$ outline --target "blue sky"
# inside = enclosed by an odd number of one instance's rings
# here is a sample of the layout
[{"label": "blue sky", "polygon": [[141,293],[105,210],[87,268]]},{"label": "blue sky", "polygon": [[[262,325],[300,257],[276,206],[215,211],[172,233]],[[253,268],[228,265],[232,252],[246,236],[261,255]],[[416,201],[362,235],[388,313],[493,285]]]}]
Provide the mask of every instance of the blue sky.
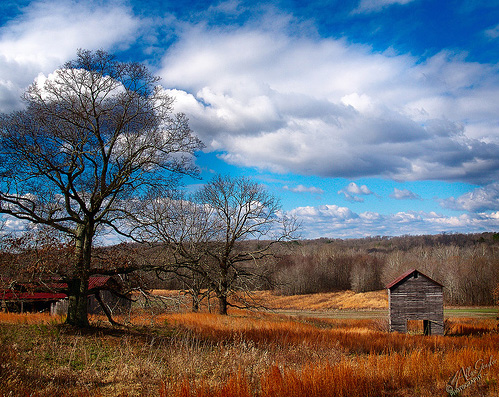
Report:
[{"label": "blue sky", "polygon": [[[192,128],[207,145],[197,160],[205,182],[215,173],[250,176],[281,199],[284,211],[302,221],[302,238],[332,237],[337,238],[452,232],[499,231],[499,0],[405,0],[213,1],[93,1],[4,1],[0,3],[0,112],[9,112],[20,107],[19,95],[40,74],[47,75],[76,54],[76,48],[103,49],[116,54],[120,59],[144,62],[163,79],[161,83],[176,99],[175,110],[187,113]],[[190,189],[204,181],[186,181]]]}]

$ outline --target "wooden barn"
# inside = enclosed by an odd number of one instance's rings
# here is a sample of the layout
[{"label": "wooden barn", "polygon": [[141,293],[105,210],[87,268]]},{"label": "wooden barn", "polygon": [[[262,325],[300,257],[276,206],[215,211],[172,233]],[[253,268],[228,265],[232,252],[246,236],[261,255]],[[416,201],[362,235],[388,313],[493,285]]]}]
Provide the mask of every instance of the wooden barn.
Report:
[{"label": "wooden barn", "polygon": [[[62,281],[52,280],[41,283],[17,283],[4,290],[0,290],[0,301],[2,310],[12,312],[49,312],[53,315],[63,315],[67,313],[68,303],[66,291],[68,285]],[[88,310],[90,314],[98,314],[106,311],[110,314],[126,313],[130,310],[131,302],[129,295],[123,293],[123,285],[119,277],[103,276],[92,276],[89,280]]]},{"label": "wooden barn", "polygon": [[427,335],[433,334],[438,335],[444,335],[443,294],[443,285],[437,282],[415,269],[411,269],[403,274],[386,286],[388,290],[389,304],[389,309],[390,331],[395,331],[407,334],[409,321],[422,321],[424,334]]}]

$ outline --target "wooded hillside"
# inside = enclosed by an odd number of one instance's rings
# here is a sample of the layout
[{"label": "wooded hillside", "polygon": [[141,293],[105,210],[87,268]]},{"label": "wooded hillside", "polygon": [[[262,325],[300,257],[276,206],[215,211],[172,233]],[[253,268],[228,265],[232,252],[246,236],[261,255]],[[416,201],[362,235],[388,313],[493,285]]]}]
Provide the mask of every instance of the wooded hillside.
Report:
[{"label": "wooded hillside", "polygon": [[362,239],[340,240],[318,239],[320,240],[294,242],[294,249],[292,253],[285,255],[275,265],[274,278],[283,294],[300,294],[349,289],[360,292],[382,289],[388,283],[409,269],[416,268],[444,285],[444,297],[447,304],[462,305],[494,305],[494,290],[499,283],[499,233],[484,233],[482,234],[447,234],[418,236],[386,237],[375,237]]},{"label": "wooded hillside", "polygon": [[[494,305],[499,291],[499,233],[483,233],[481,234],[450,234],[392,237],[372,237],[361,239],[324,239],[295,241],[282,244],[278,251],[279,255],[263,266],[267,268],[268,279],[253,283],[257,288],[274,290],[282,295],[291,295],[352,290],[356,292],[365,292],[383,289],[387,284],[409,269],[416,268],[444,285],[444,297],[446,305]],[[161,283],[165,288],[175,289],[182,288],[182,284],[173,279]]]},{"label": "wooded hillside", "polygon": [[[499,233],[484,233],[480,234],[450,234],[392,237],[373,237],[361,239],[328,239],[306,240],[278,243],[274,249],[275,255],[267,257],[262,261],[252,261],[248,262],[237,289],[244,294],[252,290],[272,290],[277,294],[288,295],[333,292],[345,290],[360,292],[379,290],[407,270],[415,268],[444,285],[444,300],[447,305],[494,305],[499,295]],[[209,285],[197,278],[194,291],[188,279],[190,274],[181,271],[180,265],[171,272],[159,274],[145,270],[154,268],[155,264],[175,264],[174,260],[163,257],[157,246],[132,244],[123,244],[118,246],[99,249],[94,261],[99,262],[101,268],[118,266],[122,263],[137,263],[137,268],[142,270],[128,276],[131,289],[140,285],[143,289],[186,289],[196,296]],[[39,267],[51,269],[66,261],[67,250],[55,249],[53,243],[50,250],[31,249],[12,252],[4,241],[3,254],[0,260],[2,285],[8,286],[13,278],[18,279],[40,274]],[[255,241],[239,242],[238,250],[247,251],[265,243]]]}]

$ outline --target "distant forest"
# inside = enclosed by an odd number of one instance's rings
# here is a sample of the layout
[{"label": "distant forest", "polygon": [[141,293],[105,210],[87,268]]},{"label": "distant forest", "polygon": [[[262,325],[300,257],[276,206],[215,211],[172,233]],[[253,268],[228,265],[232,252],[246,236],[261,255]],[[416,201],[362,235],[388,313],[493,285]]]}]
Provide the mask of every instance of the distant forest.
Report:
[{"label": "distant forest", "polygon": [[[272,290],[283,295],[292,295],[352,290],[356,292],[365,292],[383,289],[389,283],[407,270],[415,268],[444,285],[444,300],[447,305],[473,306],[499,304],[499,233],[490,232],[477,234],[449,234],[391,237],[372,237],[360,239],[333,239],[301,240],[277,243],[273,247],[273,254],[257,261],[250,261],[237,271],[242,273],[234,282],[233,291],[245,293],[254,290]],[[123,244],[112,247],[102,247],[96,250],[93,261],[96,268],[104,269],[129,262],[137,264],[139,271],[129,275],[130,289],[140,286],[144,289],[182,289],[196,295],[209,286],[202,278],[181,270],[172,258],[164,257],[162,246],[142,244]],[[48,275],[61,275],[69,269],[71,250],[50,242],[34,248],[28,238],[28,249],[21,243],[16,250],[14,241],[5,241],[0,247],[0,284],[6,287],[16,280],[44,278]],[[265,247],[269,242],[243,241],[238,243],[236,250],[247,252],[260,246]],[[171,271],[159,273],[144,270],[159,263],[171,265]],[[211,272],[216,273],[218,269],[214,268]]]},{"label": "distant forest", "polygon": [[[325,239],[292,241],[281,245],[276,256],[265,263],[267,279],[260,282],[260,289],[273,289],[284,295],[290,295],[352,290],[356,292],[364,292],[383,289],[390,282],[409,269],[416,268],[430,277],[444,285],[444,297],[447,305],[494,305],[497,298],[494,294],[499,285],[499,233],[483,233],[479,234],[449,234],[391,237],[372,237],[360,239]],[[172,278],[156,285],[160,287],[174,289],[182,288],[182,282]]]}]

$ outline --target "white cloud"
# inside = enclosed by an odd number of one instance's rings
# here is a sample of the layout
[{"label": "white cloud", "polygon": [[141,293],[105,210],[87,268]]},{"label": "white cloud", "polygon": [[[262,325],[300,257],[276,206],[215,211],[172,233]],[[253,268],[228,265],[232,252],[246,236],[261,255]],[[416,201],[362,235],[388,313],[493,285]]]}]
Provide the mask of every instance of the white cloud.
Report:
[{"label": "white cloud", "polygon": [[499,36],[499,24],[485,31],[485,35],[491,39],[497,39]]},{"label": "white cloud", "polygon": [[307,193],[318,194],[322,194],[325,192],[321,189],[316,187],[307,187],[303,185],[299,184],[298,186],[292,187],[286,186],[288,185],[283,186],[283,189],[291,192],[298,193]]},{"label": "white cloud", "polygon": [[462,195],[457,198],[452,197],[445,199],[440,202],[443,207],[455,210],[465,210],[471,212],[498,211],[499,207],[499,183],[493,183],[483,187],[477,188],[472,191]]},{"label": "white cloud", "polygon": [[394,214],[384,215],[374,212],[365,212],[358,214],[347,208],[333,205],[314,207],[300,207],[292,210],[288,213],[294,216],[301,222],[303,238],[313,239],[321,237],[340,238],[356,238],[366,236],[390,236],[432,234],[446,232],[451,233],[455,232],[468,233],[499,230],[499,212],[491,213],[463,214],[456,216],[447,216],[433,212],[399,212]]},{"label": "white cloud", "polygon": [[407,189],[404,189],[400,190],[396,188],[395,187],[393,193],[389,195],[390,197],[391,198],[399,200],[416,200],[416,199],[420,200],[421,198],[420,196],[411,191]]},{"label": "white cloud", "polygon": [[181,98],[177,105],[177,110],[183,110],[184,100],[190,98],[185,108],[193,128],[208,146],[208,150],[223,151],[222,159],[232,164],[266,169],[276,172],[351,178],[373,176],[405,180],[435,179],[481,183],[499,179],[499,110],[496,99],[499,95],[499,66],[466,62],[464,55],[442,52],[422,62],[408,55],[373,53],[370,47],[349,43],[341,39],[319,38],[305,28],[299,35],[291,34],[293,21],[288,15],[273,16],[277,27],[258,24],[254,21],[243,26],[218,28],[201,25],[184,25],[179,34],[179,41],[166,53],[161,73],[165,81],[177,88]]},{"label": "white cloud", "polygon": [[415,0],[361,0],[358,7],[352,13],[364,13],[377,12],[387,7],[398,4],[399,5],[404,5],[410,3]]},{"label": "white cloud", "polygon": [[[203,23],[196,25],[168,19],[179,40],[167,52],[161,72],[167,84],[178,89],[169,91],[177,98],[176,109],[187,113],[192,127],[208,146],[208,150],[221,151],[224,160],[233,164],[281,172],[348,178],[375,176],[400,180],[438,179],[488,183],[499,179],[499,111],[497,100],[499,93],[499,66],[468,62],[464,55],[444,51],[422,62],[412,56],[373,52],[369,46],[348,43],[345,39],[318,38],[313,28],[298,24],[291,15],[278,14],[275,10],[253,15],[246,24],[219,28]],[[73,57],[77,48],[116,48],[133,42],[145,27],[144,21],[132,15],[132,10],[118,1],[109,3],[53,0],[32,2],[20,15],[0,28],[0,111],[10,111],[17,106],[20,93],[40,72],[48,74],[66,60]],[[240,4],[234,0],[207,9],[206,13],[238,16],[241,11]],[[373,8],[395,1],[360,2],[360,6]]]},{"label": "white cloud", "polygon": [[106,5],[96,1],[70,1],[54,0],[52,1],[34,1],[27,6],[20,15],[0,28],[0,111],[9,111],[19,106],[19,96],[39,73],[50,73],[67,60],[75,57],[77,48],[95,49],[108,48],[120,45],[125,46],[133,40],[141,24],[140,20],[134,17],[130,9],[115,2]]},{"label": "white cloud", "polygon": [[0,236],[11,234],[19,233],[25,231],[29,225],[28,221],[15,218],[6,214],[2,214],[0,217]]},{"label": "white cloud", "polygon": [[356,183],[352,182],[345,188],[347,190],[346,191],[352,194],[361,195],[369,195],[374,193],[365,185],[359,186]]},{"label": "white cloud", "polygon": [[358,195],[370,195],[374,193],[365,185],[359,186],[355,183],[351,182],[343,189],[338,191],[338,194],[343,194],[347,201],[354,202],[364,202],[364,199]]},{"label": "white cloud", "polygon": [[289,212],[290,214],[299,218],[300,219],[308,221],[317,221],[321,222],[325,220],[336,222],[343,222],[358,218],[358,216],[349,209],[345,207],[340,207],[336,205],[320,205],[322,206],[313,207],[311,206],[299,207]]},{"label": "white cloud", "polygon": [[351,93],[341,98],[341,102],[346,105],[352,106],[354,108],[358,111],[364,113],[371,112],[375,112],[375,107],[372,99],[368,95],[364,94],[360,95],[356,93]]}]

